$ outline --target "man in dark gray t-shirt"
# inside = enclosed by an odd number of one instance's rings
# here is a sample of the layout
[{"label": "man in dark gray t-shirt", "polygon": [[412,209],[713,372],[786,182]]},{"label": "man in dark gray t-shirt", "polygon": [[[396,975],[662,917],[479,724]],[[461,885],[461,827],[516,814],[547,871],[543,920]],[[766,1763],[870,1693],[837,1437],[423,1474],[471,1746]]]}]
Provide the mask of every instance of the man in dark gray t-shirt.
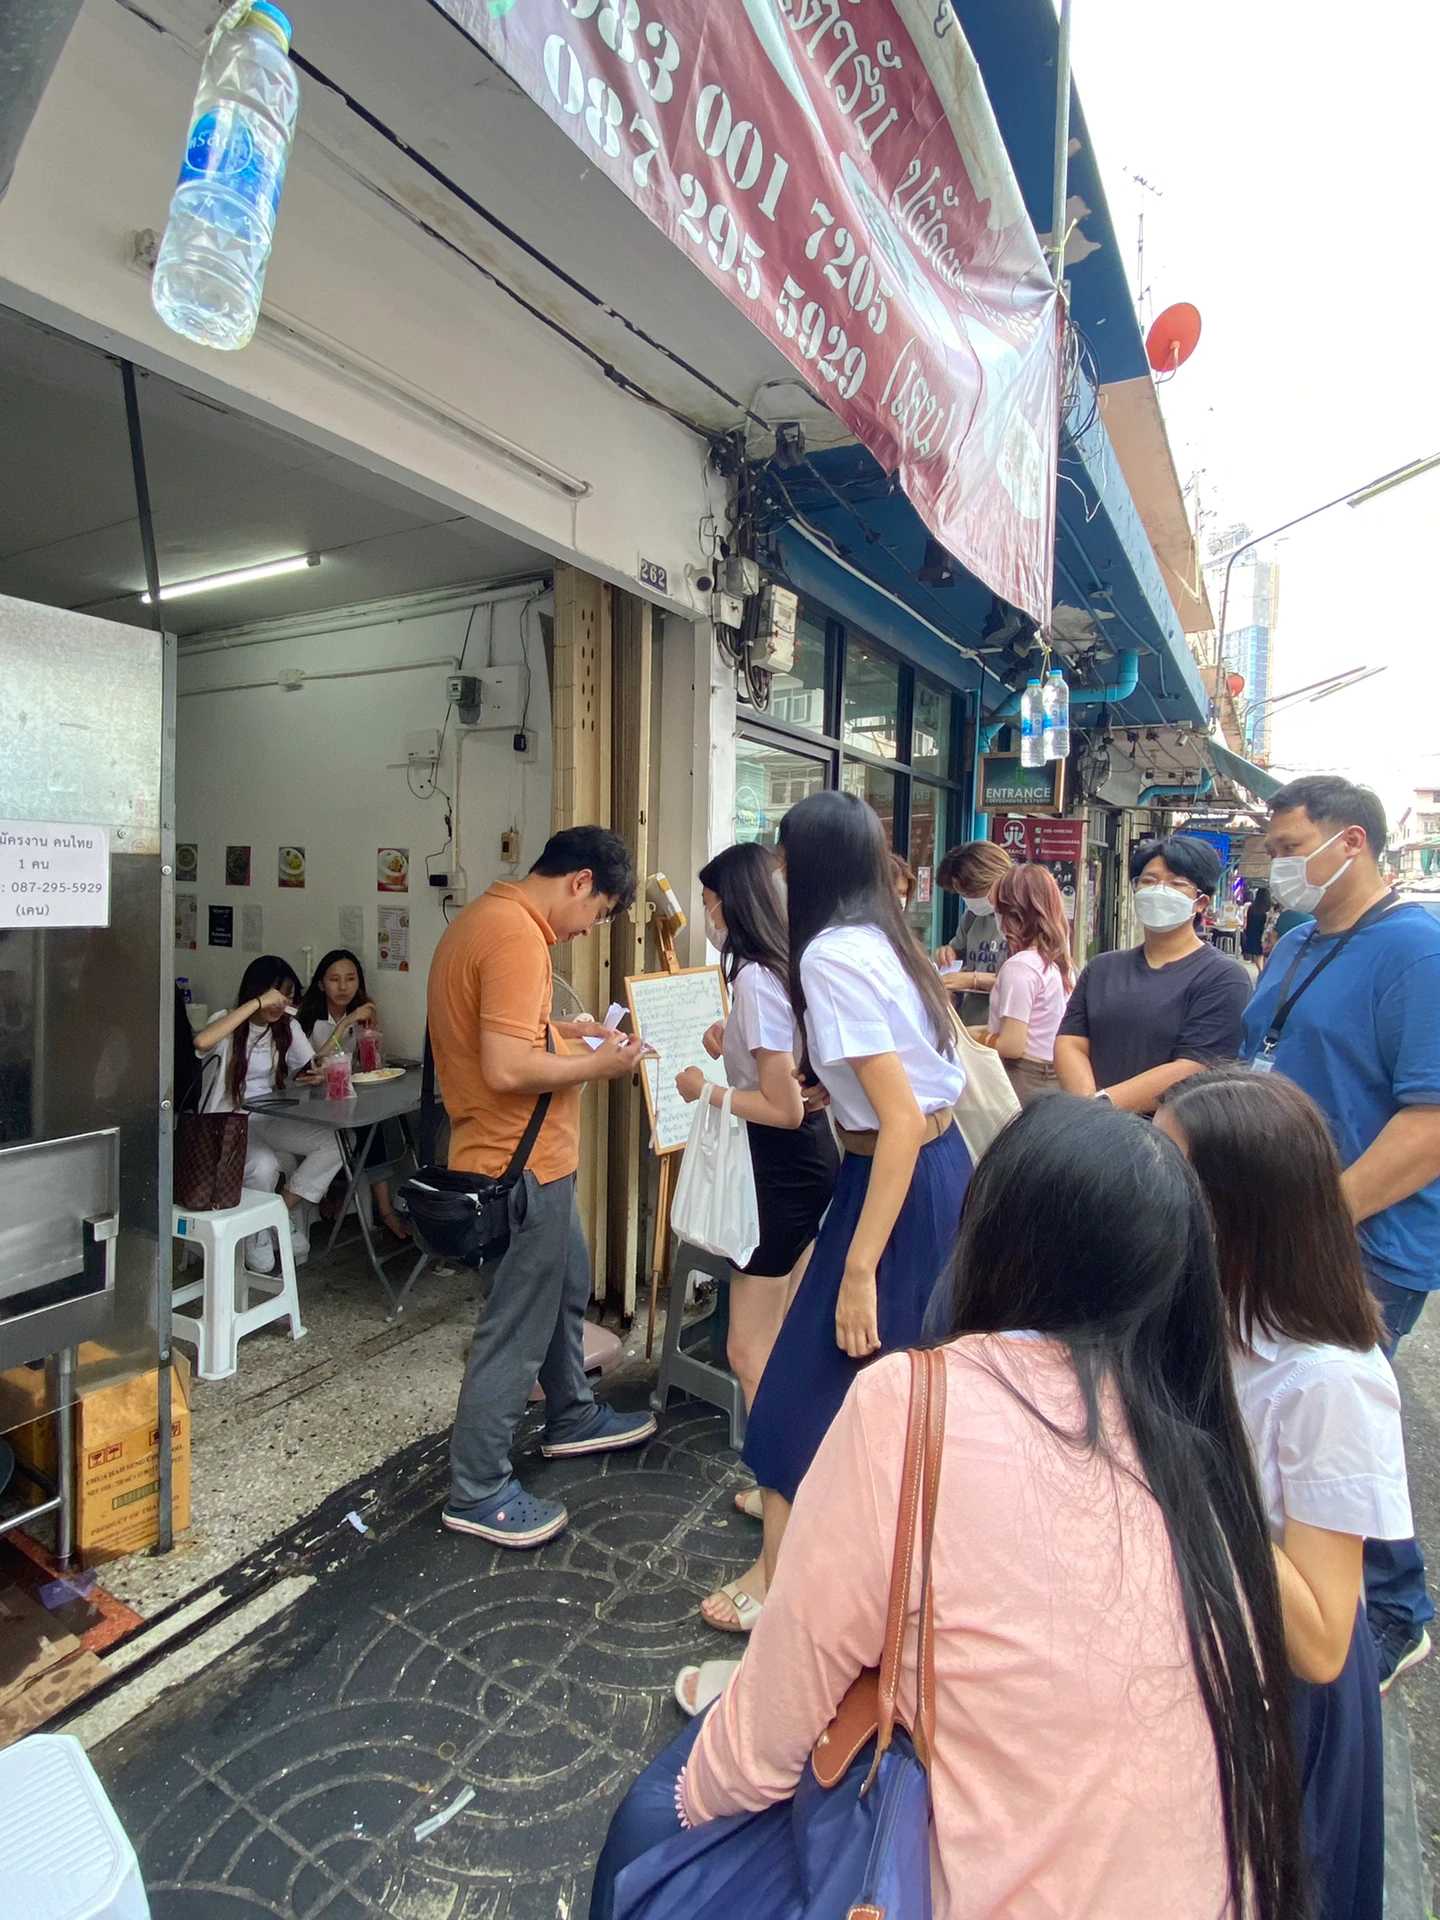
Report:
[{"label": "man in dark gray t-shirt", "polygon": [[1100,1094],[1126,1109],[1152,1114],[1163,1092],[1186,1076],[1237,1056],[1251,984],[1242,964],[1203,943],[1195,928],[1220,882],[1219,858],[1210,843],[1181,834],[1137,846],[1131,862],[1136,912],[1146,933],[1142,946],[1097,956],[1081,973],[1060,1026],[1055,1049],[1056,1074],[1064,1091],[1083,1095]]}]

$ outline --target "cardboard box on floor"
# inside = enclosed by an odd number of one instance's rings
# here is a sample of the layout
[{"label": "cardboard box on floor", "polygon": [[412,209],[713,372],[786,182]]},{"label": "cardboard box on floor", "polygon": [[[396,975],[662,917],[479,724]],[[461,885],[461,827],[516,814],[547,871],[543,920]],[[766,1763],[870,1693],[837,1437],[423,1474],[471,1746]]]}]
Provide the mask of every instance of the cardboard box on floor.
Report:
[{"label": "cardboard box on floor", "polygon": [[[158,1485],[157,1368],[83,1394],[73,1408],[75,1464],[75,1546],[81,1563],[88,1567],[152,1546],[158,1538]],[[55,1423],[52,1417],[35,1418],[45,1403],[44,1372],[23,1367],[0,1376],[0,1431],[13,1422],[21,1422],[7,1436],[19,1459],[53,1478],[56,1466]],[[177,1535],[190,1525],[190,1366],[182,1352],[174,1351],[172,1392],[173,1526]],[[79,1349],[80,1374],[110,1357],[104,1348],[89,1343]],[[25,1483],[17,1477],[11,1491],[24,1491]]]},{"label": "cardboard box on floor", "polygon": [[43,1608],[16,1586],[0,1588],[0,1747],[22,1737],[92,1690],[106,1674],[102,1663],[73,1636],[57,1626]]}]

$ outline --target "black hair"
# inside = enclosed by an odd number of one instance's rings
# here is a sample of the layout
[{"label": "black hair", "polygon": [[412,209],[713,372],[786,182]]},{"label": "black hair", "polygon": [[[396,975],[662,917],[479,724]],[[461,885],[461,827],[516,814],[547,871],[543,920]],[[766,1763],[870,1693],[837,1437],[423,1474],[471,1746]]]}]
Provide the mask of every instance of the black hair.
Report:
[{"label": "black hair", "polygon": [[[830,926],[872,925],[882,932],[916,989],[929,1016],[933,1043],[943,1053],[953,1052],[953,1029],[949,1002],[938,975],[906,923],[897,893],[881,817],[858,795],[828,789],[808,796],[789,809],[780,822],[779,841],[786,862],[790,998],[803,1037],[806,1004],[801,977],[801,960],[810,943]],[[810,1075],[808,1036],[802,1048],[802,1073]]]},{"label": "black hair", "polygon": [[[265,954],[248,963],[242,976],[236,1002],[237,1008],[275,988],[287,991],[287,997],[299,997],[298,973],[282,957]],[[226,1089],[237,1108],[243,1098],[252,1024],[247,1020],[232,1035]],[[273,1037],[275,1057],[274,1085],[277,1091],[285,1087],[287,1076],[287,1059],[293,1037],[290,1016],[284,1015],[269,1028]]]},{"label": "black hair", "polygon": [[363,963],[351,949],[332,949],[321,958],[299,1003],[298,1020],[303,1032],[309,1037],[319,1020],[328,1016],[328,1005],[323,985],[324,976],[336,962],[349,961],[355,966],[358,980],[357,990],[344,1010],[347,1014],[368,1001],[369,997]]},{"label": "black hair", "polygon": [[1231,1378],[1228,1341],[1207,1205],[1197,1176],[1177,1146],[1141,1117],[1098,1103],[1058,1094],[1032,1104],[1002,1131],[976,1166],[964,1204],[954,1266],[932,1303],[930,1329],[942,1338],[1026,1329],[1064,1343],[1079,1385],[1085,1418],[1075,1431],[1058,1427],[1014,1390],[1056,1442],[1114,1460],[1100,1411],[1107,1388],[1119,1398],[1143,1479],[1165,1522],[1199,1692],[1214,1740],[1230,1888],[1228,1911],[1262,1920],[1299,1920],[1309,1911],[1281,1610],[1266,1517]]},{"label": "black hair", "polygon": [[591,891],[614,899],[616,912],[628,909],[635,899],[636,877],[632,857],[624,841],[616,834],[599,826],[585,825],[564,829],[551,836],[529,872],[544,877],[562,877],[589,870],[592,880]]},{"label": "black hair", "polygon": [[1154,837],[1141,842],[1132,851],[1129,870],[1132,883],[1139,879],[1145,867],[1158,856],[1175,873],[1192,884],[1203,895],[1213,898],[1221,882],[1222,868],[1218,852],[1210,843],[1192,835],[1177,833],[1164,837]]},{"label": "black hair", "polygon": [[1167,1091],[1159,1104],[1182,1137],[1182,1144],[1207,1193],[1215,1226],[1221,1285],[1233,1340],[1248,1346],[1255,1332],[1366,1352],[1384,1341],[1383,1321],[1366,1279],[1353,1221],[1342,1189],[1340,1160],[1325,1119],[1311,1098],[1282,1074],[1261,1074],[1234,1065],[1191,1076]]},{"label": "black hair", "polygon": [[1281,787],[1269,800],[1270,815],[1297,810],[1302,811],[1317,825],[1339,830],[1356,824],[1364,829],[1370,851],[1378,861],[1383,855],[1387,844],[1388,828],[1384,806],[1373,791],[1338,776],[1318,775],[1298,778]]},{"label": "black hair", "polygon": [[720,898],[726,931],[720,957],[726,984],[732,984],[742,965],[754,962],[768,967],[783,981],[788,980],[788,942],[784,909],[775,883],[776,863],[773,851],[756,843],[738,843],[724,850],[698,871],[699,882]]}]

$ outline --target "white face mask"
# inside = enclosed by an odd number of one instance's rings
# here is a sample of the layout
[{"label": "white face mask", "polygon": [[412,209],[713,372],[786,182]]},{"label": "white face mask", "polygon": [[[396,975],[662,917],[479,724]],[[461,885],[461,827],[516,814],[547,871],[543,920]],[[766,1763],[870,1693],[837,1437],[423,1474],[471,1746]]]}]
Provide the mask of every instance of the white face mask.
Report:
[{"label": "white face mask", "polygon": [[973,897],[962,895],[963,905],[969,913],[978,917],[986,917],[993,914],[994,909],[988,896]]},{"label": "white face mask", "polygon": [[1342,829],[1307,856],[1290,856],[1273,859],[1270,866],[1270,885],[1272,893],[1282,909],[1313,913],[1327,890],[1339,880],[1353,863],[1353,855],[1342,864],[1332,876],[1322,883],[1311,882],[1308,872],[1309,861],[1335,843],[1346,830]]},{"label": "white face mask", "polygon": [[1135,911],[1142,925],[1150,931],[1172,930],[1193,919],[1198,911],[1198,902],[1174,886],[1163,885],[1143,888],[1135,893]]}]

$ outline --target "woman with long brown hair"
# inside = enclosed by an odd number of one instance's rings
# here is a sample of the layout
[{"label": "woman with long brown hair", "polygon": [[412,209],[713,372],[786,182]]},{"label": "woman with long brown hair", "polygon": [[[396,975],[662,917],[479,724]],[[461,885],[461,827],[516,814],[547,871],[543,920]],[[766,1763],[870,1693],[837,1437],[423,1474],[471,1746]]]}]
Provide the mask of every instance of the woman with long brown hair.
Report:
[{"label": "woman with long brown hair", "polygon": [[1413,1530],[1405,1466],[1399,1391],[1382,1349],[1383,1323],[1366,1281],[1335,1148],[1319,1108],[1284,1076],[1230,1067],[1187,1078],[1163,1097],[1154,1124],[1181,1147],[1196,1170],[1211,1206],[1235,1388],[1255,1458],[1276,1567],[1292,1686],[1292,1711],[1304,1802],[1305,1834],[1318,1911],[1327,1920],[1380,1920],[1383,1904],[1384,1821],[1379,1690],[1374,1647],[1363,1609],[1365,1540],[1408,1539]]},{"label": "woman with long brown hair", "polygon": [[979,1035],[1000,1054],[1023,1107],[1042,1094],[1058,1091],[1054,1065],[1054,1041],[1074,983],[1069,927],[1060,890],[1050,870],[1036,863],[1011,867],[996,883],[992,894],[999,926],[1009,949],[991,994],[987,1028]]}]

